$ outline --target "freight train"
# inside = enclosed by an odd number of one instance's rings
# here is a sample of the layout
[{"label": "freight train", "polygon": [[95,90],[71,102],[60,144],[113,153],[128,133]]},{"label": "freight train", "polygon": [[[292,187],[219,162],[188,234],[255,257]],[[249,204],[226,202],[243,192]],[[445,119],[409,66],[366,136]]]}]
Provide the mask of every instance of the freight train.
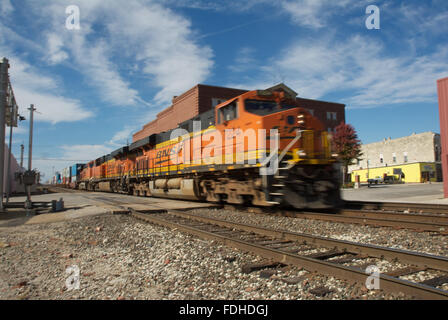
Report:
[{"label": "freight train", "polygon": [[284,205],[302,209],[307,208],[317,209],[338,207],[341,203],[340,188],[341,183],[339,165],[331,149],[329,136],[322,123],[299,105],[294,95],[281,88],[250,91],[220,104],[210,110],[179,124],[177,128],[146,137],[81,166],[76,164],[72,172],[77,181],[71,181],[72,186],[85,190],[124,193],[139,196],[148,196],[263,206]]}]

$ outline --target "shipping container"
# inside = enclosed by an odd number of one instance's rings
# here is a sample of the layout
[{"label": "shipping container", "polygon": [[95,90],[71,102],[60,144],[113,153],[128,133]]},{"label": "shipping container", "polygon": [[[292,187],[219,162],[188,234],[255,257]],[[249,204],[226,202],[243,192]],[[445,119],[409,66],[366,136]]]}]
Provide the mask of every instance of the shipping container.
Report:
[{"label": "shipping container", "polygon": [[81,171],[84,166],[84,164],[76,164],[69,168],[71,168],[71,182],[73,183],[79,180],[79,176]]}]

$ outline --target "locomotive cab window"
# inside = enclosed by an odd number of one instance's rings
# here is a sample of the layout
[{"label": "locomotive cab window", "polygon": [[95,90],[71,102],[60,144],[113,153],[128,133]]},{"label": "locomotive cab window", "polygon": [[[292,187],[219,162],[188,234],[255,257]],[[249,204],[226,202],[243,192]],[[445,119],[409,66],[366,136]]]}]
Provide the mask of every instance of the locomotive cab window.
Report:
[{"label": "locomotive cab window", "polygon": [[218,111],[218,123],[220,124],[226,121],[230,121],[235,119],[238,117],[237,114],[237,102],[235,101],[228,105],[220,108]]},{"label": "locomotive cab window", "polygon": [[292,103],[283,102],[280,104],[274,101],[258,100],[245,100],[245,111],[258,115],[263,116],[271,114],[285,110],[299,107]]}]

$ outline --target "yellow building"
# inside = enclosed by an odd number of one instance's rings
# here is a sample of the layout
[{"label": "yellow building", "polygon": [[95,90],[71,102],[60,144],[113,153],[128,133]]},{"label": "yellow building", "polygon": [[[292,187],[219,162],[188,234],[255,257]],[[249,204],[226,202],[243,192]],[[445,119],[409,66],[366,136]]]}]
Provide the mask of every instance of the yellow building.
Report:
[{"label": "yellow building", "polygon": [[360,182],[367,182],[367,179],[373,179],[378,177],[383,178],[385,174],[386,176],[395,176],[396,180],[400,180],[401,175],[401,181],[409,183],[418,183],[430,181],[435,182],[437,181],[436,164],[432,162],[415,162],[417,163],[412,163],[393,166],[390,166],[353,170],[351,174],[351,181],[355,181],[355,176],[358,175],[360,176]]}]

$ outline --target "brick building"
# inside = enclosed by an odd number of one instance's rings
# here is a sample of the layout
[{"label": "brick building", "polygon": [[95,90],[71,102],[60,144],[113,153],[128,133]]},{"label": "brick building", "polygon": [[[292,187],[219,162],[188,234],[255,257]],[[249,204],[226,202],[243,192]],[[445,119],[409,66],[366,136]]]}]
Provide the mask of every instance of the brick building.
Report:
[{"label": "brick building", "polygon": [[[198,84],[189,90],[179,96],[175,96],[172,100],[172,105],[158,114],[156,119],[144,125],[142,129],[133,135],[133,142],[140,140],[154,133],[159,133],[171,129],[176,128],[179,123],[190,119],[199,114],[207,111],[219,104],[249,91],[237,89]],[[301,105],[324,123],[327,131],[333,132],[335,127],[342,122],[345,122],[345,105],[343,104],[322,101],[302,98],[297,98]],[[278,85],[288,88],[282,84]]]}]

